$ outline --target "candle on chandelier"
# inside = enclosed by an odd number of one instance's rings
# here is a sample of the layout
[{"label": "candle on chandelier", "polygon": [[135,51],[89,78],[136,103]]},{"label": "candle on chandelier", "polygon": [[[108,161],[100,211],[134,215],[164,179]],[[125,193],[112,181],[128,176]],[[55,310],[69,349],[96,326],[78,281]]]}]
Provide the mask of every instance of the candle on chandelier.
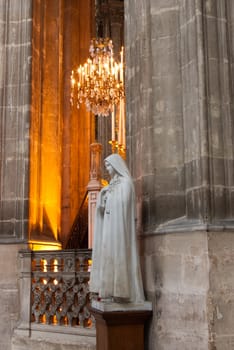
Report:
[{"label": "candle on chandelier", "polygon": [[112,116],[111,121],[112,135],[112,141],[115,141],[115,118],[114,111],[111,112],[111,118]]},{"label": "candle on chandelier", "polygon": [[125,115],[125,101],[122,97],[121,99],[122,103],[122,126],[123,142],[123,146],[125,150],[126,146],[126,131],[125,129],[126,127],[125,122],[126,124]]},{"label": "candle on chandelier", "polygon": [[[121,96],[124,96],[124,86],[123,82],[124,76],[124,67],[123,46],[121,50],[118,63],[114,60],[112,49],[112,42],[100,40],[100,45],[98,39],[95,41],[91,39],[90,52],[90,56],[84,64],[79,66],[79,67],[71,77],[72,99],[77,98],[77,107],[81,103],[85,103],[88,110],[92,111],[95,114],[106,116],[110,116],[112,120],[111,133],[113,141],[117,141],[117,129],[115,128],[115,124],[119,118],[119,107],[117,116],[117,110],[112,106],[119,104],[119,100]],[[77,97],[74,93],[73,86],[77,91]],[[102,102],[99,104],[100,98]]]},{"label": "candle on chandelier", "polygon": [[119,65],[115,64],[115,79],[118,80],[118,66]]},{"label": "candle on chandelier", "polygon": [[111,56],[110,60],[111,70],[113,69],[113,57]]},{"label": "candle on chandelier", "polygon": [[120,55],[121,61],[120,59],[122,66],[123,64],[123,46],[121,49]]},{"label": "candle on chandelier", "polygon": [[119,114],[118,129],[118,142],[119,146],[122,145],[122,102],[121,104],[122,100],[121,98],[119,105]]},{"label": "candle on chandelier", "polygon": [[123,66],[121,62],[120,65],[120,81],[123,82]]}]

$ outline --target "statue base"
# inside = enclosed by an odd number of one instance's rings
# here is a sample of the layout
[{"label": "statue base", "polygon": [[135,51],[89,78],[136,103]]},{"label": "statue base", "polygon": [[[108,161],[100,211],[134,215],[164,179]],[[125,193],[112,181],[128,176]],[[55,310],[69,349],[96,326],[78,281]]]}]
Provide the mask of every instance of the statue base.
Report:
[{"label": "statue base", "polygon": [[106,302],[92,301],[91,311],[96,321],[96,350],[144,350],[144,328],[145,322],[152,316],[152,304],[149,302],[138,304],[127,303],[122,304],[110,302]]}]

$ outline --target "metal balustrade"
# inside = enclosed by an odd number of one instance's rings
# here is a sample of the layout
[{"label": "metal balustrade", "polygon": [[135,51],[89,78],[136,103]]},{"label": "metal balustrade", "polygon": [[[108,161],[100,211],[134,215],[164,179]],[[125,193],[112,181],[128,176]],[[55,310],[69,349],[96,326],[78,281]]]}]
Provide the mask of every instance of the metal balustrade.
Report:
[{"label": "metal balustrade", "polygon": [[91,261],[91,250],[74,250],[49,251],[41,251],[21,250],[19,254],[20,270],[19,280],[20,286],[20,317],[18,329],[25,332],[29,332],[33,325],[48,325],[65,326],[71,329],[89,329],[94,328],[95,321],[89,310],[90,300],[89,285]]},{"label": "metal balustrade", "polygon": [[62,251],[56,251],[32,252],[32,260],[31,309],[31,322],[62,325],[88,327],[92,326],[93,320],[88,307],[90,303],[89,294],[89,283],[91,255],[91,250],[66,250]]}]

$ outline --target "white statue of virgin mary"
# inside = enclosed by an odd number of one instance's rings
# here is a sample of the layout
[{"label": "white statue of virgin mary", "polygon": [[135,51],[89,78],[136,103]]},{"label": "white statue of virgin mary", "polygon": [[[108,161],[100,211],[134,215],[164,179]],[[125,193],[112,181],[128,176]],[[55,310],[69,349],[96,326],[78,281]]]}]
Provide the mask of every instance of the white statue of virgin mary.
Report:
[{"label": "white statue of virgin mary", "polygon": [[90,279],[90,291],[97,294],[101,300],[112,299],[115,301],[139,303],[144,302],[144,297],[139,259],[136,236],[135,221],[135,194],[133,181],[124,160],[117,154],[112,154],[105,159],[104,164],[111,177],[110,183],[100,191],[97,203],[94,227],[94,241],[92,259],[93,260]]}]

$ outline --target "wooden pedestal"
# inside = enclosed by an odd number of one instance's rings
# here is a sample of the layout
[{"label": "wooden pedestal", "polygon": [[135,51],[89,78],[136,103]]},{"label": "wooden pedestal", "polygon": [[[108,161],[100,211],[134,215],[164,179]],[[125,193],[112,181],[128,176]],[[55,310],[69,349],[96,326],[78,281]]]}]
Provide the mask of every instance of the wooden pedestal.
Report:
[{"label": "wooden pedestal", "polygon": [[97,309],[91,308],[91,312],[95,318],[96,322],[96,350],[144,350],[144,325],[147,319],[152,315],[152,311],[147,310],[131,311],[101,311]]}]

